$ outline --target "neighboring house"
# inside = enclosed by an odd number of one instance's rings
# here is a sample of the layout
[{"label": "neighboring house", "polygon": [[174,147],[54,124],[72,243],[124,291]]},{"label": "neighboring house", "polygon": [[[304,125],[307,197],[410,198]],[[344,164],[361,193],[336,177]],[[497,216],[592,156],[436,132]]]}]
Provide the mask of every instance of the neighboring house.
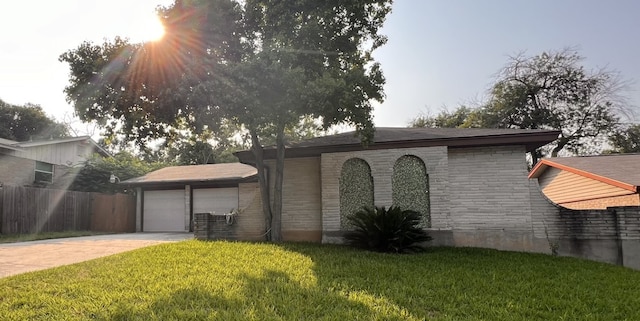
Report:
[{"label": "neighboring house", "polygon": [[[525,153],[555,140],[560,132],[538,130],[421,128],[377,128],[373,143],[365,148],[353,132],[315,138],[287,146],[284,173],[282,223],[282,234],[285,241],[341,242],[344,229],[344,217],[363,205],[389,206],[393,204],[419,210],[426,215],[422,224],[434,237],[433,244],[460,246],[476,246],[511,250],[548,252],[548,241],[545,237],[545,217],[555,216],[558,210],[543,197],[535,180],[528,180]],[[189,229],[188,221],[199,212],[217,211],[215,205],[196,206],[196,184],[212,189],[219,187],[197,179],[208,180],[208,172],[214,173],[227,164],[214,164],[207,167],[187,166],[173,168],[174,181],[149,180],[150,186],[140,189],[139,218],[142,222],[140,231],[158,224],[149,220],[161,216],[150,211],[150,203],[159,202],[165,208],[169,197],[175,197],[176,208],[173,213],[164,213],[162,217],[177,216],[175,227],[182,232]],[[237,187],[237,215],[220,228],[228,229],[236,239],[264,239],[265,228],[257,182],[246,181],[255,179],[255,171],[247,171],[243,176],[229,170],[228,175],[219,175],[229,184],[221,187]],[[264,151],[269,179],[272,185],[275,172],[275,150],[267,147]],[[255,163],[251,150],[235,153],[242,163],[251,165]],[[165,199],[153,190],[172,190]],[[124,182],[140,185],[146,178]],[[209,193],[210,204],[215,204],[216,194]]]},{"label": "neighboring house", "polygon": [[79,165],[93,153],[99,153],[105,156],[110,155],[88,136],[81,136],[37,141],[19,142],[4,139],[0,139],[0,184],[20,186],[44,186],[63,189],[68,186],[70,178],[64,178],[71,167]]},{"label": "neighboring house", "polygon": [[603,209],[616,206],[640,206],[640,154],[614,154],[610,155],[581,157],[563,157],[543,159],[530,171],[529,178],[537,178],[544,195],[554,203],[569,209]]},{"label": "neighboring house", "polygon": [[[164,232],[171,231],[181,232],[193,230],[192,224],[194,213],[206,212],[223,215],[252,204],[257,193],[257,171],[254,167],[238,163],[216,164],[166,167],[149,173],[140,177],[121,182],[138,188],[137,231],[155,232],[160,231]],[[244,226],[251,228],[246,221]]]}]

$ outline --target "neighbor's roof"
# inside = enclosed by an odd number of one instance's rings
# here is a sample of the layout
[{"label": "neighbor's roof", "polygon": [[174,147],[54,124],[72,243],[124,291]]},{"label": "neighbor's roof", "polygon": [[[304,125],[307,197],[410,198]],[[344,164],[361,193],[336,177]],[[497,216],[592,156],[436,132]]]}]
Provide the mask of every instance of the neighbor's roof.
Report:
[{"label": "neighbor's roof", "polygon": [[640,154],[612,154],[610,155],[575,157],[561,157],[544,159],[537,163],[530,173],[528,178],[537,178],[541,176],[547,168],[553,167],[622,188],[633,191],[638,191],[640,184]]},{"label": "neighbor's roof", "polygon": [[85,142],[91,144],[96,149],[98,153],[104,156],[110,156],[110,153],[108,152],[94,141],[90,136],[78,136],[74,137],[68,137],[52,139],[41,140],[33,141],[17,142],[16,147],[26,148],[58,144],[74,142]]},{"label": "neighbor's roof", "polygon": [[0,148],[8,149],[12,150],[21,151],[22,149],[18,146],[18,142],[16,141],[0,138]]},{"label": "neighbor's roof", "polygon": [[[373,141],[366,149],[382,149],[437,146],[464,147],[510,145],[525,145],[528,151],[533,150],[556,139],[560,133],[560,131],[515,129],[479,129],[457,128],[400,128],[380,127],[376,129]],[[300,157],[317,156],[324,153],[354,151],[365,149],[354,131],[332,135],[313,138],[286,146],[286,157]],[[247,150],[234,153],[243,162],[252,163],[253,159],[252,151]],[[275,158],[275,150],[271,148],[264,148],[264,158]]]},{"label": "neighbor's roof", "polygon": [[148,173],[143,176],[127,180],[122,182],[124,184],[139,185],[165,183],[182,183],[205,182],[240,181],[250,180],[257,175],[257,169],[251,166],[239,163],[226,163],[222,164],[193,165],[183,166],[175,166],[167,167]]}]

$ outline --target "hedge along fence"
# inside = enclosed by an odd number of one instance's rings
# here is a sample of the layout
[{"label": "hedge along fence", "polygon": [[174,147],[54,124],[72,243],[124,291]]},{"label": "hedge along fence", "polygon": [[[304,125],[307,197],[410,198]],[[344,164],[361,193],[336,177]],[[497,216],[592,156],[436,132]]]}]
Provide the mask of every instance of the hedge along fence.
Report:
[{"label": "hedge along fence", "polygon": [[128,195],[111,195],[61,190],[11,186],[3,186],[0,190],[0,234],[29,234],[43,232],[82,231],[89,230],[107,232],[135,232],[135,197]]}]

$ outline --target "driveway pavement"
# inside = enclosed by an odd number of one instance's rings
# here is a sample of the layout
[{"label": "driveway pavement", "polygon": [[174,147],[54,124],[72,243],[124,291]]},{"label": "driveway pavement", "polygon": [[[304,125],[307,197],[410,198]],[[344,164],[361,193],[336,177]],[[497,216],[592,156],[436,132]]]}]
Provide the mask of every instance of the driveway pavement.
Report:
[{"label": "driveway pavement", "polygon": [[76,263],[131,250],[162,243],[179,241],[193,238],[193,233],[128,233],[126,234],[114,234],[54,239],[14,243],[0,244],[0,278],[12,275]]}]

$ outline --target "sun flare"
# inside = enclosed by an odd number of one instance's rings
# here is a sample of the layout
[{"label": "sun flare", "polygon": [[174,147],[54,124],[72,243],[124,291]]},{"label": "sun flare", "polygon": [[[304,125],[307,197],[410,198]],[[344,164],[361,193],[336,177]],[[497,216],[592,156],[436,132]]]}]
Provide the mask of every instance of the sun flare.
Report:
[{"label": "sun flare", "polygon": [[156,41],[161,39],[165,35],[165,30],[163,25],[158,17],[155,14],[152,13],[142,16],[131,24],[131,29],[129,32],[129,38],[134,42],[143,42]]}]

